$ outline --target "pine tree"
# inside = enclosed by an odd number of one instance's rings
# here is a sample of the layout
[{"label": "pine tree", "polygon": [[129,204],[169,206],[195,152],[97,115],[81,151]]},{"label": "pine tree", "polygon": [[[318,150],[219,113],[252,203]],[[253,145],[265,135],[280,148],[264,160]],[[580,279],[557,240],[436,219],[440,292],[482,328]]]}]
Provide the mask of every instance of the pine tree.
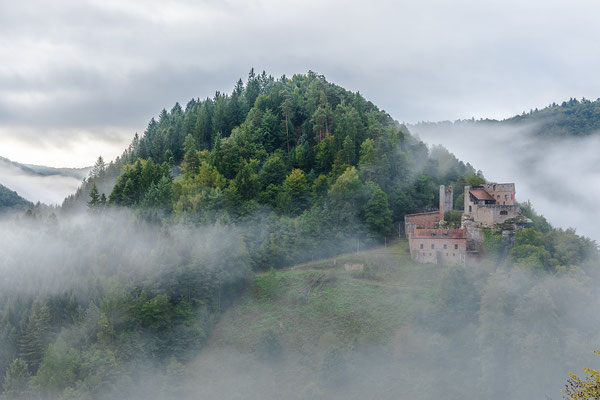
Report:
[{"label": "pine tree", "polygon": [[100,155],[91,170],[89,176],[90,178],[99,177],[103,175],[105,171],[106,167],[106,165],[102,157]]},{"label": "pine tree", "polygon": [[36,302],[33,306],[19,344],[19,350],[21,357],[27,362],[32,372],[36,371],[40,364],[47,346],[50,340],[51,318],[49,309],[44,303]]},{"label": "pine tree", "polygon": [[91,208],[93,208],[97,207],[100,203],[101,200],[95,181],[90,192],[90,200],[87,205]]},{"label": "pine tree", "polygon": [[184,172],[189,175],[197,174],[199,167],[200,161],[198,155],[196,142],[193,136],[191,134],[186,137],[184,144],[184,149],[185,153],[184,158]]}]

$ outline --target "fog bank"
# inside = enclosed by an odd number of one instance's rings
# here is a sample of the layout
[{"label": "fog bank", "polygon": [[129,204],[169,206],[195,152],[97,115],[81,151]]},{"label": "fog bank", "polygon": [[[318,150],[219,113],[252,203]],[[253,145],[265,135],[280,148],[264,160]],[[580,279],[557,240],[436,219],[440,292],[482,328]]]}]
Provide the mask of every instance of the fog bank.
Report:
[{"label": "fog bank", "polygon": [[40,202],[50,205],[60,205],[67,196],[76,192],[77,188],[81,185],[81,179],[73,176],[65,175],[41,175],[28,173],[12,165],[0,162],[0,183],[10,189],[17,192],[20,196],[34,203]]},{"label": "fog bank", "polygon": [[597,223],[600,218],[600,210],[597,206],[597,200],[600,195],[600,135],[593,135],[583,138],[571,138],[541,137],[530,134],[531,129],[524,127],[517,128],[485,123],[449,123],[411,125],[410,130],[430,145],[441,144],[460,159],[467,161],[483,172],[486,179],[496,182],[514,182],[516,186],[516,199],[521,202],[530,200],[537,211],[542,214],[555,226],[563,228],[574,227],[578,233],[600,241],[600,227]]}]

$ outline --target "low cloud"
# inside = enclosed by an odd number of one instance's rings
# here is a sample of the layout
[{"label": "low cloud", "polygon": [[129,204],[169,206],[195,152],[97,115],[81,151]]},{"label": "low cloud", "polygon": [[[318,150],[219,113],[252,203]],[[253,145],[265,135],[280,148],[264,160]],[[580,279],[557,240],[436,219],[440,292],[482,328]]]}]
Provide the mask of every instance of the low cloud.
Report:
[{"label": "low cloud", "polygon": [[571,138],[539,136],[532,135],[532,127],[513,128],[498,124],[476,123],[441,123],[411,126],[411,130],[427,143],[443,145],[460,159],[470,161],[477,169],[481,169],[488,180],[499,182],[516,182],[516,200],[523,202],[530,200],[536,210],[545,216],[553,225],[564,228],[575,227],[579,233],[600,241],[600,228],[596,222],[600,219],[600,211],[596,205],[600,194],[600,171],[596,167],[600,162],[597,150],[600,146],[600,134],[581,138]]}]

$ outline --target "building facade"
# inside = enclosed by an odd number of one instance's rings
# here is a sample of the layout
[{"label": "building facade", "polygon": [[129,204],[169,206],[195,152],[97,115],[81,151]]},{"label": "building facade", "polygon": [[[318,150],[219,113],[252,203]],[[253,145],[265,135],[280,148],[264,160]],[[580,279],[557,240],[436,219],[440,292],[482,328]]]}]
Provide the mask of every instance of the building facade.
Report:
[{"label": "building facade", "polygon": [[491,227],[497,224],[502,224],[508,220],[517,217],[521,215],[521,209],[515,203],[515,187],[514,183],[507,183],[505,184],[489,184],[478,186],[465,186],[464,191],[464,217],[472,220],[479,225],[483,227]]},{"label": "building facade", "polygon": [[466,233],[464,229],[415,229],[409,239],[409,246],[412,259],[420,263],[430,263],[444,265],[463,265],[465,261],[467,247],[466,243]]}]

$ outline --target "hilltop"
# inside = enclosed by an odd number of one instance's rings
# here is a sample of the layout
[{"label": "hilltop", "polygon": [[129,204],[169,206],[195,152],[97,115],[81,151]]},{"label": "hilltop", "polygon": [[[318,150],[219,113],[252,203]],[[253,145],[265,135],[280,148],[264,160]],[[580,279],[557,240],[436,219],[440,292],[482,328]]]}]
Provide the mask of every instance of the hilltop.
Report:
[{"label": "hilltop", "polygon": [[[241,224],[262,227],[247,236],[245,242],[251,252],[255,270],[290,265],[310,257],[323,257],[352,248],[357,240],[366,245],[375,245],[399,234],[405,214],[437,205],[437,184],[454,185],[459,192],[465,184],[482,179],[471,165],[463,163],[443,148],[428,149],[424,143],[414,138],[407,129],[362,96],[327,81],[323,76],[313,73],[276,79],[264,73],[257,75],[252,70],[246,83],[238,81],[230,95],[218,92],[211,98],[190,100],[185,107],[175,104],[170,111],[163,109],[157,119],[152,118],[142,136],[136,135],[128,149],[111,164],[96,163],[90,177],[75,195],[65,200],[63,211],[87,207],[93,187],[97,189],[92,200],[95,205],[132,208],[150,219],[201,225],[214,223]],[[107,202],[100,201],[103,193]]]}]

